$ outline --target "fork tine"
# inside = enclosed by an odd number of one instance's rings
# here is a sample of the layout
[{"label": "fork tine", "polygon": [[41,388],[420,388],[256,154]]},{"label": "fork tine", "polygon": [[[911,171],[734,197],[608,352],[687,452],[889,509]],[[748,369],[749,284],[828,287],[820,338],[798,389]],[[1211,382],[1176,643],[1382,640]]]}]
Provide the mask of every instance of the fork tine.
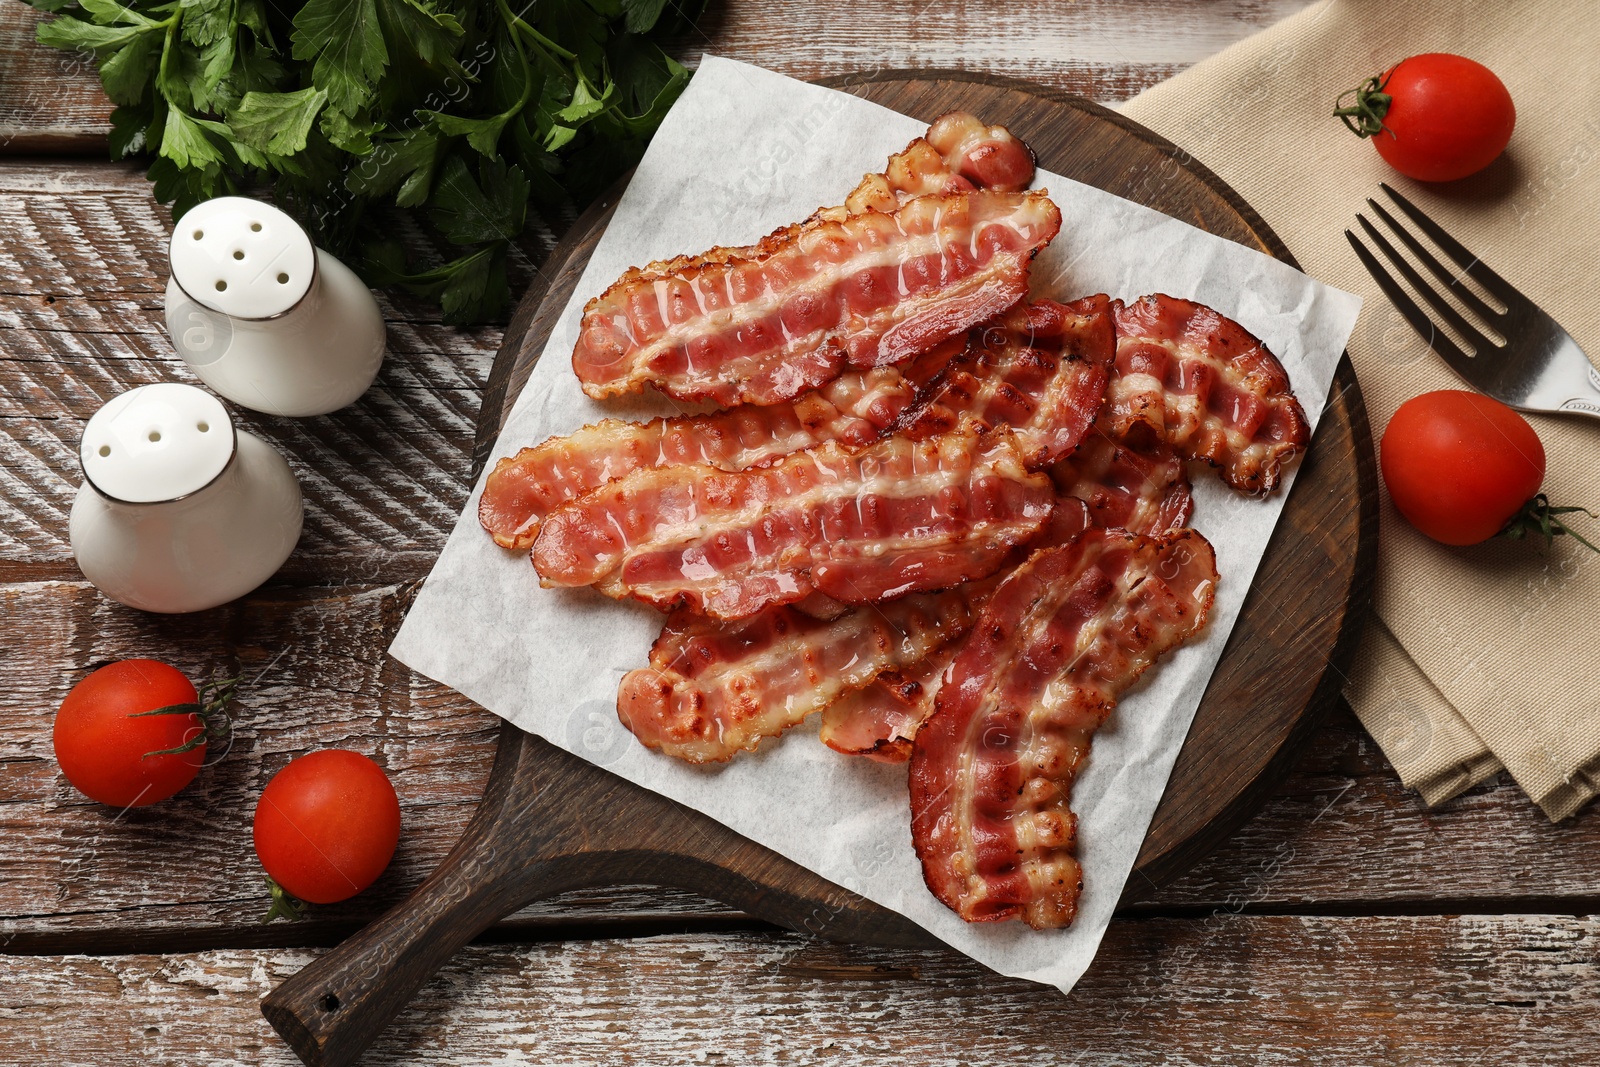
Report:
[{"label": "fork tine", "polygon": [[1452,292],[1472,311],[1486,321],[1493,323],[1502,318],[1501,313],[1492,308],[1463,283],[1461,275],[1445,266],[1407,229],[1399,224],[1380,202],[1368,197],[1367,203],[1408,248],[1418,260],[1424,264],[1442,284]]},{"label": "fork tine", "polygon": [[1367,218],[1357,213],[1357,220],[1370,238],[1390,261],[1391,265],[1400,272],[1416,291],[1422,295],[1438,314],[1462,336],[1473,345],[1478,353],[1488,352],[1496,348],[1478,329],[1471,324],[1407,262]]},{"label": "fork tine", "polygon": [[1395,306],[1429,346],[1445,360],[1457,373],[1465,378],[1471,366],[1470,358],[1446,335],[1441,332],[1404,289],[1389,274],[1351,230],[1347,229],[1345,234],[1357,255],[1369,273]]},{"label": "fork tine", "polygon": [[1387,184],[1380,182],[1380,186],[1396,204],[1429,238],[1470,276],[1509,307],[1524,299],[1519,291],[1486,265],[1405,197]]}]

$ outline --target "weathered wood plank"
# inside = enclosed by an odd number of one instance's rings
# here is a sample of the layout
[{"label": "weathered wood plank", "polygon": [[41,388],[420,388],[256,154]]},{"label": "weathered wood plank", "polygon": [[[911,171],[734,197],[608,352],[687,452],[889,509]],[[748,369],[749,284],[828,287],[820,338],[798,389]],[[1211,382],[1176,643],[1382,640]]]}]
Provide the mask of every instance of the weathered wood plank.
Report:
[{"label": "weathered wood plank", "polygon": [[751,62],[795,77],[808,79],[901,68],[949,68],[1023,78],[1104,103],[1117,103],[1306,6],[1311,0],[1161,0],[1132,4],[1109,0],[1079,0],[1073,3],[1031,0],[1001,4],[972,2],[872,7],[869,31],[863,32],[861,5],[837,1],[781,0],[777,2],[736,2],[712,5],[697,34],[681,43],[682,54],[692,63],[702,51]]},{"label": "weathered wood plank", "polygon": [[[1042,986],[997,977],[955,953],[847,947],[790,935],[742,933],[469,948],[441,973],[360,1062],[368,1066],[519,1062],[605,1065],[684,1063],[790,1064],[896,1062],[931,1066],[1028,1063],[1339,1065],[1591,1064],[1600,1026],[1600,976],[1594,953],[1600,920],[1550,915],[1362,918],[1221,916],[1206,920],[1114,921],[1096,962],[1069,998]],[[0,959],[0,1041],[36,1062],[74,1066],[296,1063],[256,1011],[258,998],[314,956],[303,950],[231,950],[177,955]]]},{"label": "weathered wood plank", "polygon": [[0,151],[11,153],[49,152],[104,154],[112,104],[101,90],[92,56],[46,48],[35,42],[35,27],[43,15],[22,3],[0,4]]},{"label": "weathered wood plank", "polygon": [[[0,656],[9,666],[0,676],[0,917],[15,951],[109,950],[152,946],[328,943],[394,904],[440,862],[471,816],[488,774],[498,720],[450,691],[404,670],[383,654],[414,586],[365,584],[316,589],[270,586],[231,606],[189,617],[150,617],[110,603],[81,581],[0,585]],[[1430,814],[1399,782],[1359,726],[1346,712],[1324,729],[1299,768],[1263,812],[1215,855],[1138,910],[1148,912],[1473,908],[1514,901],[1517,908],[1600,908],[1594,856],[1600,853],[1600,817],[1583,816],[1552,827],[1509,782],[1483,787]],[[219,669],[244,675],[237,739],[227,757],[171,802],[121,816],[82,799],[59,775],[49,743],[52,713],[72,684],[93,664],[137,654],[167,659],[197,678]],[[258,928],[263,896],[248,833],[255,799],[272,773],[300,752],[332,744],[372,754],[391,771],[405,807],[405,839],[394,866],[371,892],[346,904],[317,910],[313,926]],[[511,920],[496,936],[561,925],[726,922],[737,913],[683,894],[641,889],[586,893],[535,906]]]}]

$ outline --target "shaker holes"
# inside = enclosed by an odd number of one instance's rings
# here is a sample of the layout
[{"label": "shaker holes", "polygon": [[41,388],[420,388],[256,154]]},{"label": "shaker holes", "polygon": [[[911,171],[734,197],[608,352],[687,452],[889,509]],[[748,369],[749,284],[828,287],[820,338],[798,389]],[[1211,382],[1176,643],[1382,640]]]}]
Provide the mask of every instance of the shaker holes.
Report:
[{"label": "shaker holes", "polygon": [[151,431],[148,436],[148,440],[153,443],[159,442],[161,439],[161,433],[158,431]]},{"label": "shaker holes", "polygon": [[289,280],[289,274],[280,272],[277,276],[277,282],[280,284],[286,284]]},{"label": "shaker holes", "polygon": [[196,427],[199,432],[204,433],[209,432],[209,423],[202,421],[196,424]]},{"label": "shaker holes", "polygon": [[245,257],[245,253],[241,250],[235,250],[232,255],[234,260],[243,260]]},{"label": "shaker holes", "polygon": [[203,230],[197,229],[192,234],[193,239],[197,241],[202,240],[204,235]]},{"label": "shaker holes", "polygon": [[110,455],[111,451],[110,447],[107,445],[102,445],[98,450],[98,455],[102,457],[106,457]]},{"label": "shaker holes", "polygon": [[250,228],[252,232],[260,232],[262,229],[262,224],[258,222],[252,222]]},{"label": "shaker holes", "polygon": [[225,280],[218,280],[215,284],[216,291],[225,291],[227,288],[227,284]]}]

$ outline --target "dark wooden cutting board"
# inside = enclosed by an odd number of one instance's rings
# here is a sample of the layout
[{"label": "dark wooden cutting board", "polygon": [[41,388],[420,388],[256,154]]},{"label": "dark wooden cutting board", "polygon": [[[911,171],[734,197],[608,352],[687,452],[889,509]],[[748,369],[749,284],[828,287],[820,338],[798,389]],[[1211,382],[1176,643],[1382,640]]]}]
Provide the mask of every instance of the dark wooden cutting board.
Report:
[{"label": "dark wooden cutting board", "polygon": [[[338,1065],[352,1062],[447,957],[492,923],[530,902],[581,886],[640,882],[688,888],[788,927],[840,940],[899,945],[935,944],[931,936],[903,918],[833,884],[699,814],[612,775],[507,724],[483,802],[462,840],[435,873],[404,903],[286,982],[263,1001],[264,1014],[308,1065]],[[1210,683],[1138,857],[1123,900],[1136,900],[1202,857],[1254,812],[1274,787],[1337,695],[1369,597],[1376,538],[1375,465],[1362,397],[1347,357],[1338,365],[1332,396],[1230,640]],[[830,83],[926,122],[958,107],[1007,126],[1034,148],[1042,167],[1113,192],[1292,263],[1287,250],[1247,205],[1204,167],[1161,138],[1098,105],[1029,84],[950,72],[891,72]],[[586,211],[553,253],[517,310],[491,374],[478,425],[476,466],[525,442],[495,443],[500,428],[615,208],[615,193]]]}]

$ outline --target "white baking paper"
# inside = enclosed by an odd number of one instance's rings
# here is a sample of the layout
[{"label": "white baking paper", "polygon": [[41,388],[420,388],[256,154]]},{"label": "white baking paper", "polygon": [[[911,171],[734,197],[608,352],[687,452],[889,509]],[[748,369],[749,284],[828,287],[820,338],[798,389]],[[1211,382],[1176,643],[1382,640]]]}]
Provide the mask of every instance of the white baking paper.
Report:
[{"label": "white baking paper", "polygon": [[[700,811],[856,893],[903,914],[954,947],[1002,973],[1070,989],[1092,960],[1285,499],[1287,487],[1264,501],[1235,495],[1209,474],[1196,470],[1194,523],[1216,546],[1221,582],[1205,638],[1168,656],[1130,693],[1095,739],[1090,761],[1074,790],[1085,878],[1080,914],[1067,931],[1036,932],[1016,922],[968,926],[927,893],[911,846],[905,769],[839,756],[816,741],[814,722],[718,767],[694,767],[642,747],[616,721],[615,693],[622,674],[643,665],[662,618],[650,608],[613,602],[590,590],[540,590],[527,556],[495,547],[475,519],[481,480],[390,650],[402,662],[574,754]],[[746,244],[841,197],[926,126],[859,98],[709,55],[657,133],[505,427],[495,457],[610,415],[649,416],[676,411],[670,402],[601,404],[584,397],[569,365],[582,307],[629,266],[720,245]],[[1065,216],[1061,233],[1032,269],[1034,295],[1068,299],[1100,291],[1127,299],[1158,291],[1202,301],[1239,321],[1280,357],[1311,420],[1323,410],[1337,360],[1356,319],[1360,298],[1322,285],[1278,261],[1102,191],[1041,171],[1036,184],[1049,190]]]}]

